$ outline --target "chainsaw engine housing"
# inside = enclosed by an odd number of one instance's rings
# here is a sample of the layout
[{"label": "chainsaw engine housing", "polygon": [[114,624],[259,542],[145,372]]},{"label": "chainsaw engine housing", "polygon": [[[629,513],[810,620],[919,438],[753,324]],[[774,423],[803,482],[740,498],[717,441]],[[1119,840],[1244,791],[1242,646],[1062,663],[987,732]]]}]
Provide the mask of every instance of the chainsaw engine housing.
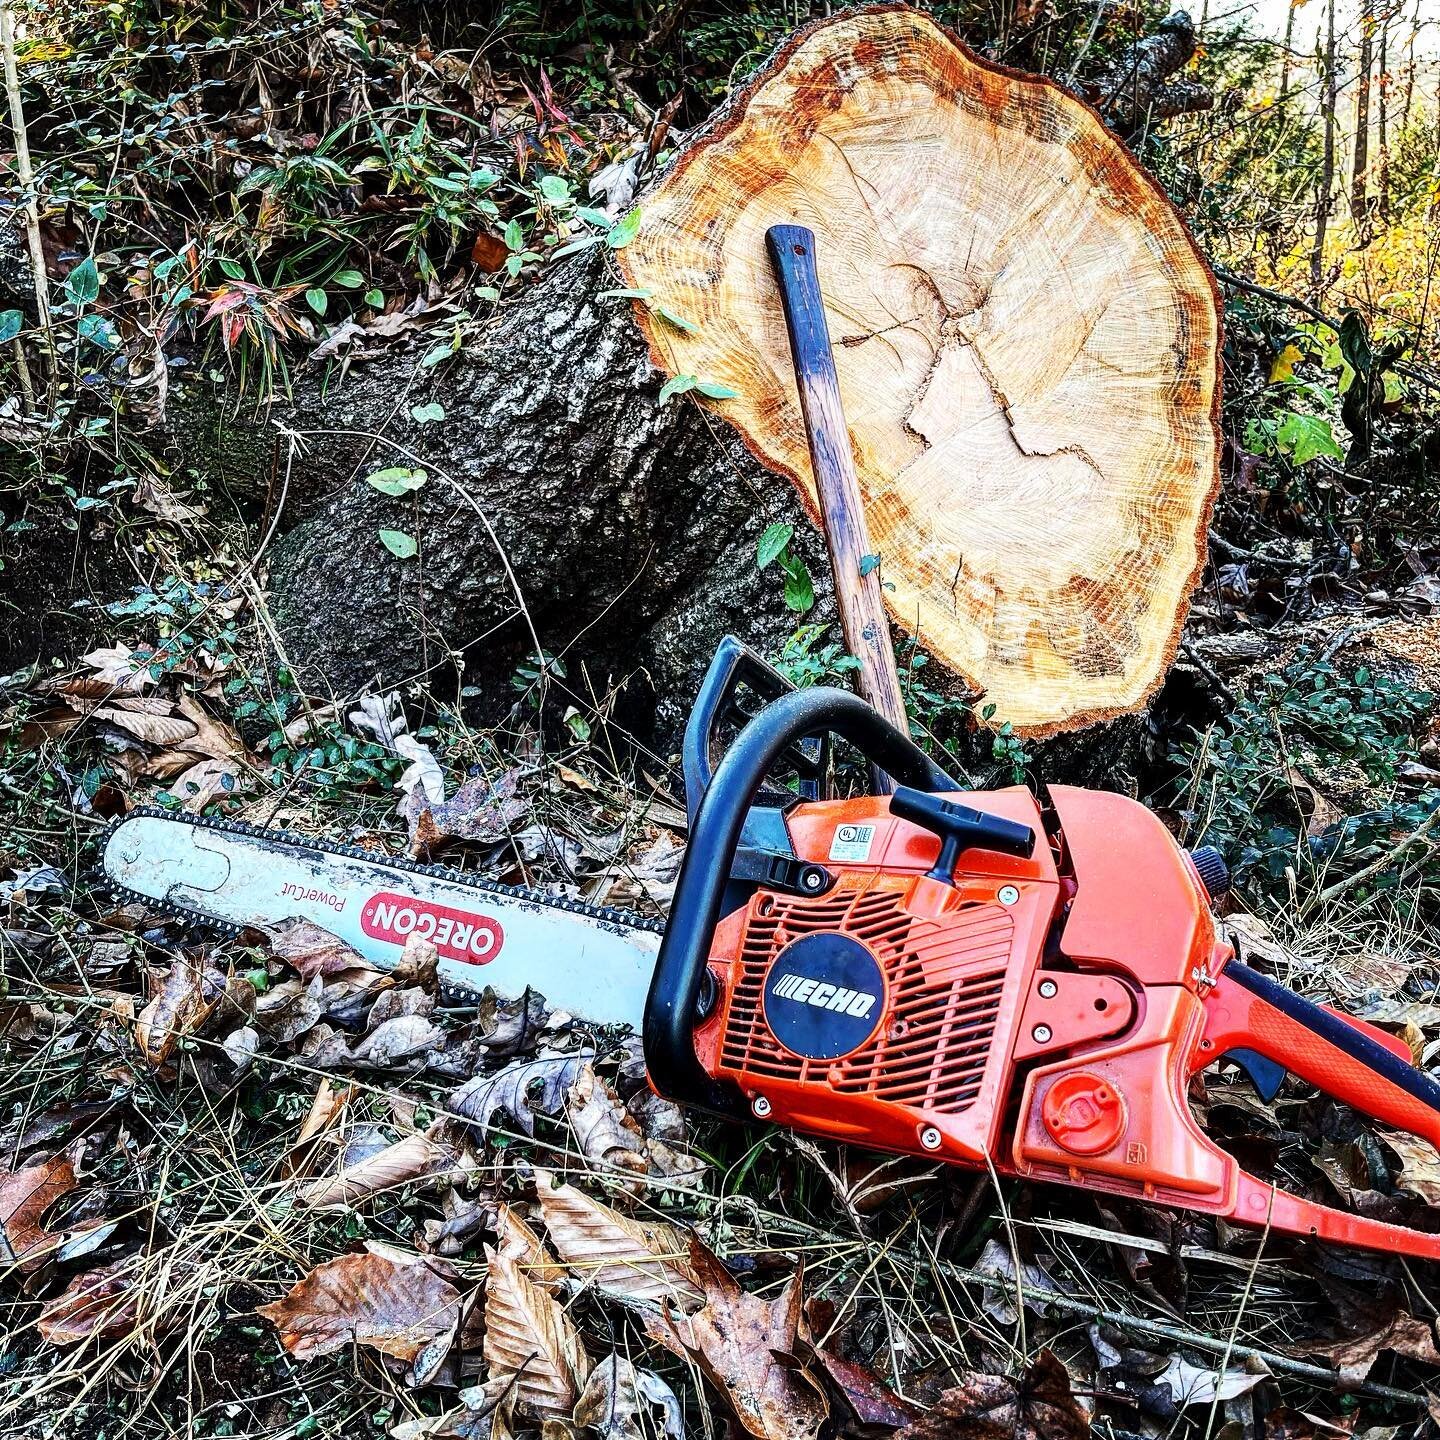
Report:
[{"label": "chainsaw engine housing", "polygon": [[[1130,968],[1125,930],[1144,912],[1169,915],[1167,964],[1207,956],[1213,941],[1208,914],[1182,854],[1150,813],[1127,799],[1054,787],[1060,813],[1099,806],[1107,813],[1083,817],[1088,830],[1113,842],[1088,865],[1090,885],[1079,884],[1060,829],[1025,858],[976,848],[963,853],[951,883],[929,876],[941,847],[937,835],[891,813],[888,798],[808,804],[792,808],[785,818],[797,857],[826,867],[834,881],[822,896],[802,896],[761,888],[717,925],[710,959],[719,999],[695,1033],[696,1054],[709,1074],[740,1089],[754,1113],[811,1132],[899,1151],[1009,1169],[1016,1162],[1002,1129],[1021,1074],[1132,1027],[1139,1011],[1140,978]],[[1117,1129],[1117,1100],[1104,1088],[1073,1082],[1056,1096],[1054,1129],[1079,1151]],[[965,794],[965,803],[1046,834],[1040,809],[1028,789]],[[1119,888],[1128,896],[1096,931],[1093,911]],[[1068,956],[1061,942],[1071,919],[1090,954]]]}]

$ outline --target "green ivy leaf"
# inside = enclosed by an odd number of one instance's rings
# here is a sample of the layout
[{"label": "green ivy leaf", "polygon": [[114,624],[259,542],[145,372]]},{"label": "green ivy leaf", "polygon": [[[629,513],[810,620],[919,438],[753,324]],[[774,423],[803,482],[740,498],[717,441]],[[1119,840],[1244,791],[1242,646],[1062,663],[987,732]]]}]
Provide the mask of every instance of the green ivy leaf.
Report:
[{"label": "green ivy leaf", "polygon": [[88,256],[71,270],[64,283],[64,290],[70,301],[78,306],[89,304],[97,298],[100,286],[99,272],[93,257]]},{"label": "green ivy leaf", "polygon": [[366,279],[361,272],[355,269],[345,269],[335,274],[332,279],[333,284],[342,288],[357,289],[364,285]]},{"label": "green ivy leaf", "polygon": [[552,252],[552,259],[559,259],[602,243],[603,237],[595,234],[583,235],[560,246]]},{"label": "green ivy leaf", "polygon": [[789,556],[783,563],[785,571],[784,600],[790,609],[803,614],[813,607],[815,598],[812,580],[807,567],[798,557]]},{"label": "green ivy leaf", "polygon": [[1277,444],[1290,455],[1295,466],[1303,465],[1320,455],[1343,460],[1343,451],[1336,441],[1330,423],[1319,417],[1291,412],[1286,417],[1276,433]]},{"label": "green ivy leaf", "polygon": [[304,299],[317,316],[322,316],[326,313],[327,305],[327,297],[325,291],[320,288],[312,288],[305,291]]},{"label": "green ivy leaf", "polygon": [[724,399],[735,398],[739,393],[736,389],[716,382],[698,381],[695,387],[701,394],[713,399]]},{"label": "green ivy leaf", "polygon": [[413,557],[418,552],[418,545],[413,537],[404,532],[385,529],[379,529],[378,534],[383,545],[396,557],[403,560]]},{"label": "green ivy leaf", "polygon": [[442,405],[437,402],[431,402],[426,404],[411,406],[410,415],[415,422],[421,424],[435,423],[444,420],[446,413]]},{"label": "green ivy leaf", "polygon": [[881,562],[881,557],[877,554],[864,554],[859,561],[859,573],[862,579],[867,577],[877,569]]},{"label": "green ivy leaf", "polygon": [[621,249],[628,245],[635,238],[640,225],[642,211],[637,207],[626,214],[623,218],[611,225],[606,234],[606,241],[611,249]]},{"label": "green ivy leaf", "polygon": [[775,522],[768,526],[758,539],[757,546],[757,569],[764,570],[786,549],[793,537],[793,526],[785,522]]},{"label": "green ivy leaf", "polygon": [[[398,496],[420,489],[429,478],[423,469],[411,469],[407,467],[389,467],[369,474],[365,481],[378,491],[389,496]],[[381,531],[382,538],[388,533],[396,533]]]},{"label": "green ivy leaf", "polygon": [[560,176],[546,175],[539,182],[540,193],[546,202],[552,205],[562,205],[568,203],[572,197],[570,182]]},{"label": "green ivy leaf", "polygon": [[24,328],[24,318],[22,312],[17,309],[0,311],[0,343],[5,343],[13,340],[21,334]]},{"label": "green ivy leaf", "polygon": [[378,289],[369,289],[362,298],[364,304],[372,308],[379,309],[383,307],[385,300],[383,292]]},{"label": "green ivy leaf", "polygon": [[513,252],[518,252],[524,249],[524,234],[523,229],[518,219],[512,219],[506,227],[503,238],[507,249]]},{"label": "green ivy leaf", "polygon": [[661,389],[657,402],[663,405],[676,395],[685,393],[697,387],[699,383],[696,377],[692,375],[677,375],[665,382]]},{"label": "green ivy leaf", "polygon": [[[660,305],[654,307],[655,313],[668,323],[676,328],[688,333],[698,334],[700,327],[694,322]],[[699,387],[704,393],[709,393],[703,385]],[[730,391],[731,396],[737,392]]]}]

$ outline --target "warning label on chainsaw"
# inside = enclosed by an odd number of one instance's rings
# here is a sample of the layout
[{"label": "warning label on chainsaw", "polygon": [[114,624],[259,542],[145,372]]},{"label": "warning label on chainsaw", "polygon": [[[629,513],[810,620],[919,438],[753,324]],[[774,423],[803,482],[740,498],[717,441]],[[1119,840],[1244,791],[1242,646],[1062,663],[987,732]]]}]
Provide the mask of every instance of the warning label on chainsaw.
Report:
[{"label": "warning label on chainsaw", "polygon": [[877,827],[873,824],[844,824],[837,827],[833,836],[828,858],[833,861],[863,862],[869,859]]}]

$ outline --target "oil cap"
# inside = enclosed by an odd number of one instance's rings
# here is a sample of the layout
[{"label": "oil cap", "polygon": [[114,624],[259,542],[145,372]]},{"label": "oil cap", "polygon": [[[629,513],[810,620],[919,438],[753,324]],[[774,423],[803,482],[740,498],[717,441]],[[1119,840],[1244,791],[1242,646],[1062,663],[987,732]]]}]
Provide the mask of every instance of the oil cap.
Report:
[{"label": "oil cap", "polygon": [[1190,851],[1190,858],[1203,887],[1212,902],[1217,901],[1229,892],[1231,882],[1229,869],[1220,851],[1214,846],[1203,846]]},{"label": "oil cap", "polygon": [[1058,1145],[1074,1154],[1094,1155],[1111,1148],[1124,1132],[1128,1120],[1123,1095],[1113,1084],[1091,1073],[1076,1072],[1061,1077],[1048,1090],[1043,1101],[1042,1114],[1045,1128]]}]

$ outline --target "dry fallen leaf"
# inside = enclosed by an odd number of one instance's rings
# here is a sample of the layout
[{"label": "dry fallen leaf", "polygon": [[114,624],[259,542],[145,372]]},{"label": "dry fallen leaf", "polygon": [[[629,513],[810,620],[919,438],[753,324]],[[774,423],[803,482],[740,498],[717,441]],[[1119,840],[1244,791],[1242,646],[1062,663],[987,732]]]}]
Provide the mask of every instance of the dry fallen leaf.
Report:
[{"label": "dry fallen leaf", "polygon": [[647,1167],[644,1137],[637,1122],[630,1116],[606,1082],[596,1075],[592,1065],[586,1064],[580,1069],[565,1098],[567,1118],[583,1155],[593,1168],[608,1172],[622,1171],[631,1175],[646,1173]]},{"label": "dry fallen leaf", "polygon": [[667,1312],[645,1320],[646,1333],[682,1359],[695,1364],[725,1399],[741,1428],[757,1440],[813,1440],[829,1416],[829,1406],[821,1386],[804,1367],[801,1342],[802,1273],[799,1268],[774,1302],[744,1292],[719,1260],[696,1239],[692,1239],[690,1261],[705,1296],[705,1307],[688,1317]]},{"label": "dry fallen leaf", "polygon": [[617,1353],[613,1353],[596,1365],[574,1410],[574,1423],[600,1440],[683,1440],[683,1417],[678,1399],[663,1379],[649,1371],[636,1369],[630,1360]]},{"label": "dry fallen leaf", "polygon": [[422,784],[412,787],[401,802],[400,812],[410,828],[410,847],[412,856],[420,858],[456,839],[482,844],[494,844],[506,838],[514,824],[528,814],[529,802],[518,795],[519,770],[508,770],[493,781],[477,774],[466,779],[449,799],[435,802]]},{"label": "dry fallen leaf", "polygon": [[297,1196],[300,1204],[314,1208],[350,1208],[375,1195],[424,1177],[431,1177],[452,1168],[456,1162],[455,1153],[420,1134],[413,1134],[353,1163],[344,1164],[337,1174],[320,1178],[303,1187]]},{"label": "dry fallen leaf", "polygon": [[527,988],[519,997],[504,1001],[488,990],[479,1009],[478,1019],[485,1028],[480,1042],[489,1057],[500,1058],[511,1057],[531,1048],[549,1019],[549,1010],[544,998],[538,991]]},{"label": "dry fallen leaf", "polygon": [[834,1385],[840,1391],[862,1427],[899,1427],[919,1418],[922,1412],[918,1408],[899,1396],[868,1367],[847,1360],[829,1349],[817,1347],[814,1353]]},{"label": "dry fallen leaf", "polygon": [[298,1360],[308,1360],[358,1343],[411,1363],[435,1340],[453,1332],[463,1299],[449,1265],[371,1241],[363,1253],[345,1255],[315,1267],[283,1297],[256,1310],[278,1329],[283,1347]]},{"label": "dry fallen leaf", "polygon": [[257,1025],[274,1040],[284,1043],[294,1040],[315,1026],[323,1013],[322,994],[324,981],[318,976],[308,984],[295,977],[268,988],[257,999],[255,1018]]},{"label": "dry fallen leaf", "polygon": [[522,1273],[516,1262],[487,1247],[487,1273],[483,1356],[491,1378],[515,1375],[515,1393],[520,1404],[537,1418],[569,1418],[589,1371],[589,1362],[576,1331],[556,1299]]},{"label": "dry fallen leaf", "polygon": [[1170,1390],[1173,1404],[1178,1407],[1223,1403],[1246,1393],[1268,1377],[1264,1372],[1252,1373],[1238,1369],[1216,1370],[1191,1364],[1178,1354],[1171,1354],[1165,1368],[1153,1377],[1152,1384],[1166,1384]]},{"label": "dry fallen leaf", "polygon": [[93,713],[93,719],[107,722],[148,744],[166,749],[179,745],[195,736],[196,728],[192,723],[182,718],[167,714],[156,714],[118,703],[97,708]]},{"label": "dry fallen leaf", "polygon": [[[138,693],[152,683],[147,669],[154,656],[147,650],[133,651],[122,644],[95,650],[82,657],[79,663],[89,668],[91,673],[85,679],[95,682],[106,691],[117,693]],[[58,688],[68,691],[72,682],[61,681]]]},{"label": "dry fallen leaf", "polygon": [[[447,1104],[451,1110],[475,1122],[483,1131],[488,1130],[497,1111],[507,1113],[525,1135],[534,1136],[535,1109],[553,1114],[561,1107],[566,1091],[586,1064],[593,1059],[593,1051],[581,1050],[565,1054],[542,1054],[531,1060],[515,1060],[494,1075],[476,1077],[450,1094]],[[531,1089],[538,1085],[540,1094],[532,1102]]]},{"label": "dry fallen leaf", "polygon": [[355,968],[370,969],[375,968],[349,944],[321,926],[303,917],[292,916],[268,928],[272,952],[296,970],[303,981],[308,982],[318,975],[326,977]]},{"label": "dry fallen leaf", "polygon": [[492,273],[501,269],[509,257],[509,250],[502,239],[482,230],[477,235],[472,245],[471,259],[483,272]]},{"label": "dry fallen leaf", "polygon": [[245,789],[244,778],[235,762],[210,758],[203,758],[191,763],[169,782],[169,790],[188,813],[199,814],[217,800],[238,799]]},{"label": "dry fallen leaf", "polygon": [[1050,1350],[1043,1350],[1017,1381],[1005,1376],[972,1372],[961,1386],[943,1392],[934,1408],[923,1418],[896,1432],[891,1440],[953,1440],[961,1435],[967,1440],[1090,1440],[1090,1417],[1072,1394],[1069,1376],[1062,1362]]},{"label": "dry fallen leaf", "polygon": [[226,991],[226,977],[202,957],[194,958],[183,954],[177,957],[152,998],[136,1018],[136,1041],[144,1057],[152,1066],[159,1066],[170,1058],[181,1038],[194,1032],[208,1017]]},{"label": "dry fallen leaf", "polygon": [[1401,1169],[1396,1181],[1397,1188],[1416,1195],[1430,1205],[1440,1204],[1440,1152],[1422,1138],[1398,1131],[1382,1130],[1379,1138],[1400,1157]]},{"label": "dry fallen leaf", "polygon": [[351,1057],[354,1062],[381,1068],[419,1057],[444,1040],[444,1033],[428,1017],[421,1015],[400,1015],[382,1022],[352,1049]]},{"label": "dry fallen leaf", "polygon": [[496,1251],[501,1257],[512,1260],[530,1280],[551,1292],[566,1279],[566,1270],[552,1258],[537,1234],[512,1205],[500,1201],[496,1211],[494,1228],[497,1236]]},{"label": "dry fallen leaf", "polygon": [[1436,1348],[1434,1322],[1413,1317],[1402,1311],[1386,1325],[1368,1334],[1330,1343],[1305,1343],[1287,1348],[1294,1354],[1323,1358],[1335,1366],[1345,1389],[1365,1381],[1381,1351],[1388,1351],[1432,1365],[1440,1365],[1440,1352]]},{"label": "dry fallen leaf", "polygon": [[697,1274],[691,1264],[689,1235],[664,1221],[647,1224],[621,1214],[570,1185],[556,1186],[550,1173],[536,1169],[536,1188],[547,1232],[557,1254],[581,1282],[632,1299],[693,1311],[705,1300]]},{"label": "dry fallen leaf", "polygon": [[143,1277],[134,1274],[134,1256],[119,1259],[99,1268],[73,1276],[64,1291],[46,1301],[36,1323],[42,1337],[54,1345],[77,1344],[96,1338],[129,1334],[138,1324],[140,1302],[144,1295]]},{"label": "dry fallen leaf", "polygon": [[6,1176],[0,1183],[0,1225],[3,1229],[6,1265],[19,1262],[22,1270],[34,1269],[45,1260],[58,1236],[46,1229],[42,1223],[46,1210],[78,1185],[74,1164],[77,1152],[71,1150],[25,1167]]}]

